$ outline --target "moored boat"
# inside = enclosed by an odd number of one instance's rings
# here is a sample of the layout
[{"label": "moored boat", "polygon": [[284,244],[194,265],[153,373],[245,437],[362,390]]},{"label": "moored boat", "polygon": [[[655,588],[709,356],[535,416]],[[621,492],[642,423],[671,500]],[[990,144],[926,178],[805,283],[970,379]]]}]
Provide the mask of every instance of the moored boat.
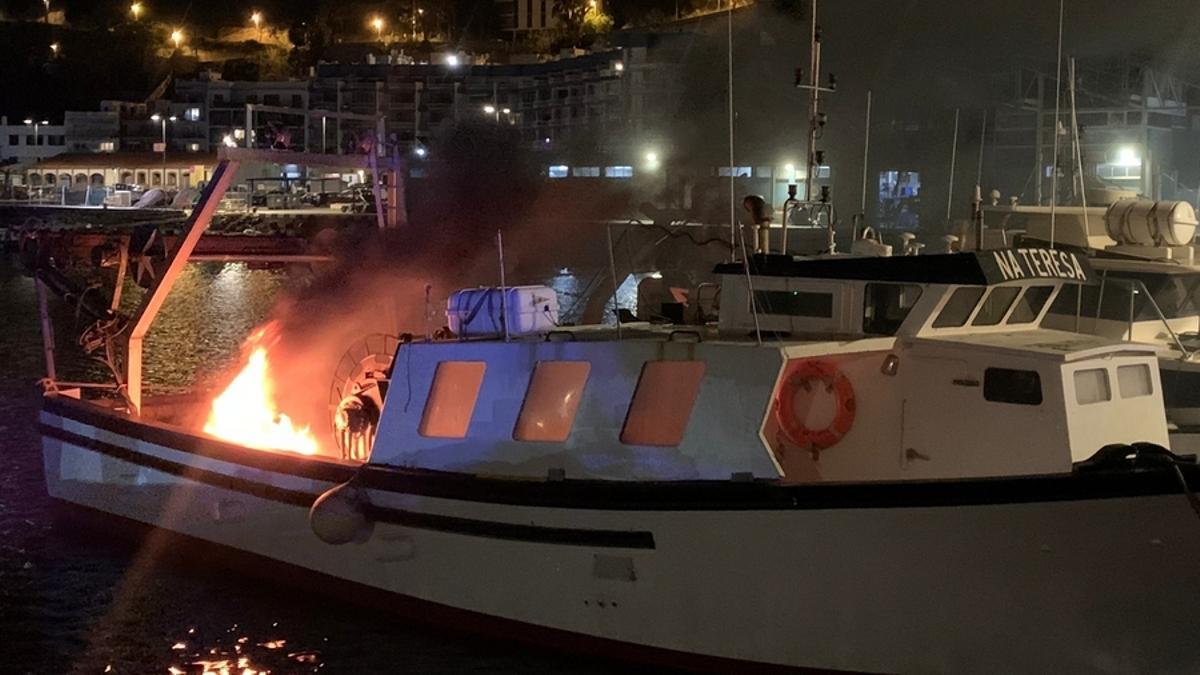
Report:
[{"label": "moored boat", "polygon": [[[460,337],[442,340],[406,339],[353,374],[337,409],[338,455],[251,448],[206,434],[138,393],[136,404],[103,405],[52,392],[40,417],[48,490],[56,500],[179,535],[233,555],[254,556],[449,624],[656,663],[715,670],[804,668],[880,672],[1070,670],[1191,672],[1200,665],[1191,641],[1189,597],[1200,595],[1200,532],[1189,493],[1200,485],[1200,470],[1170,452],[1154,347],[1040,326],[1062,288],[1095,278],[1083,255],[1030,248],[1012,256],[992,251],[892,258],[757,256],[722,266],[718,323],[556,327],[550,299],[534,290],[481,292],[449,306]],[[219,179],[203,198],[220,197]]]}]

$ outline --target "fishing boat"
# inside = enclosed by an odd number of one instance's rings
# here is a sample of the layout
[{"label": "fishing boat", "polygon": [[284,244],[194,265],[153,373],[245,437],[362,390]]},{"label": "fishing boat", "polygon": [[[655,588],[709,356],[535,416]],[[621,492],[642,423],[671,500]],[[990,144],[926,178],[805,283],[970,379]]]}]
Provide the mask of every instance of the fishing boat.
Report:
[{"label": "fishing boat", "polygon": [[[226,152],[190,221],[190,230],[129,330],[131,362],[123,399],[91,399],[70,388],[50,386],[40,420],[48,492],[68,508],[142,531],[148,528],[231,561],[242,561],[347,599],[361,599],[456,629],[639,662],[711,671],[994,672],[1019,670],[1196,672],[1200,665],[1189,598],[1200,597],[1200,507],[1194,500],[1200,469],[1170,451],[1155,347],[1041,326],[1063,289],[1096,279],[1084,254],[1041,248],[912,256],[800,258],[767,250],[718,266],[719,318],[714,322],[558,327],[553,292],[539,287],[472,289],[451,297],[447,311],[452,335],[439,339],[400,337],[355,359],[340,379],[329,438],[295,444],[289,420],[275,415],[266,440],[232,441],[216,400],[204,427],[142,392],[136,350],[245,150]],[[263,351],[256,351],[227,393],[264,377]],[[231,399],[243,415],[253,395]]]}]

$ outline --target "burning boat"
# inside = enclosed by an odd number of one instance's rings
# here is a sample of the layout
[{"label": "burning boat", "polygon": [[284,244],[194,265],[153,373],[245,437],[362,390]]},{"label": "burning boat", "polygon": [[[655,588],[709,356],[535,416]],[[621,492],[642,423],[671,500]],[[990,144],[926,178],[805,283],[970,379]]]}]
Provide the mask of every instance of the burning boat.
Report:
[{"label": "burning boat", "polygon": [[[765,251],[719,266],[719,319],[712,323],[557,327],[554,293],[539,287],[484,289],[456,295],[448,305],[453,338],[388,340],[339,369],[330,432],[299,429],[272,403],[270,345],[249,350],[244,370],[215,402],[204,431],[175,424],[129,379],[129,405],[107,405],[48,393],[40,422],[48,490],[57,501],[137,527],[155,527],[203,548],[285,569],[339,594],[353,595],[457,628],[645,662],[719,671],[805,668],[884,672],[1056,670],[1197,670],[1189,598],[1200,596],[1200,535],[1191,494],[1200,482],[1200,469],[1170,452],[1154,347],[1041,327],[1062,289],[1095,278],[1084,256],[1061,250],[1028,249],[919,256],[801,259]],[[234,160],[225,159],[192,219],[193,231],[203,230],[207,205],[218,199]],[[187,246],[176,252],[171,268],[187,261]]]}]

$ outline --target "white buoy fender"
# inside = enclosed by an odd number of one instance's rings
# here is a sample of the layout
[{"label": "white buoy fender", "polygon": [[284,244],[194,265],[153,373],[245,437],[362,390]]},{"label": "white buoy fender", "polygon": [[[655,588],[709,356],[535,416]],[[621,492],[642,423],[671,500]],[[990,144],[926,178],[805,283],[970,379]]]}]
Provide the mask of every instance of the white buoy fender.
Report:
[{"label": "white buoy fender", "polygon": [[309,516],[310,526],[318,538],[327,544],[340,545],[350,543],[363,543],[370,539],[373,532],[374,522],[367,517],[366,510],[369,501],[365,491],[349,482],[333,487],[317,498],[310,509]]}]

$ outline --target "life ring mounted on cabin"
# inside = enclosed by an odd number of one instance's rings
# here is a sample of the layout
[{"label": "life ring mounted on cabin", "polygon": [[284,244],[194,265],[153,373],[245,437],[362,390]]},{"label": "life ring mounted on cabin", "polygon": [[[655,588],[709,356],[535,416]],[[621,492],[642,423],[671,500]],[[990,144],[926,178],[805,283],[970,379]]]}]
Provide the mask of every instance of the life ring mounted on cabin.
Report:
[{"label": "life ring mounted on cabin", "polygon": [[[782,433],[788,441],[801,448],[810,449],[816,460],[820,451],[836,445],[852,428],[856,413],[856,401],[854,389],[848,378],[833,363],[817,360],[807,360],[799,363],[784,380],[775,401],[775,414]],[[815,384],[820,384],[835,397],[835,413],[827,427],[820,429],[809,428],[798,418],[796,410],[796,396],[800,391],[811,392]]]}]

